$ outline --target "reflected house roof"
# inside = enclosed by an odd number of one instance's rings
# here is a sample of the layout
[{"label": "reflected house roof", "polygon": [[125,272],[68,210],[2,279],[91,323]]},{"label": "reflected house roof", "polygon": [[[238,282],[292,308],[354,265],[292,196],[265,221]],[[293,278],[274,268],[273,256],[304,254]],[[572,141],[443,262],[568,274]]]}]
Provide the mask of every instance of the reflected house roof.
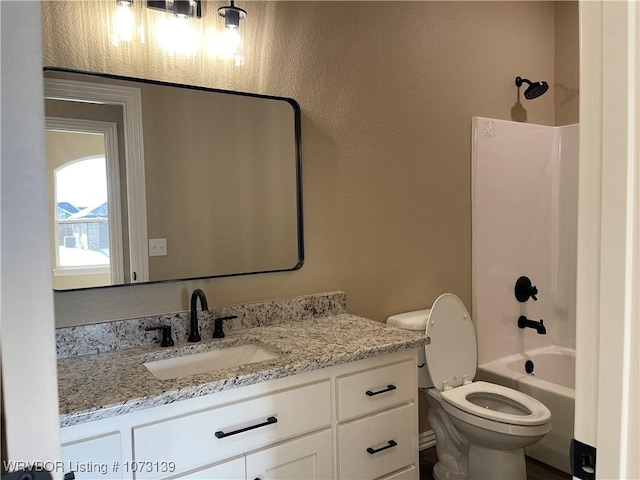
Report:
[{"label": "reflected house roof", "polygon": [[56,206],[56,219],[61,220],[69,218],[72,215],[80,211],[81,209],[68,202],[58,202]]},{"label": "reflected house roof", "polygon": [[107,202],[105,201],[96,205],[92,205],[88,207],[76,207],[68,202],[57,202],[56,216],[58,220],[70,219],[71,220],[75,219],[108,218],[108,209]]}]

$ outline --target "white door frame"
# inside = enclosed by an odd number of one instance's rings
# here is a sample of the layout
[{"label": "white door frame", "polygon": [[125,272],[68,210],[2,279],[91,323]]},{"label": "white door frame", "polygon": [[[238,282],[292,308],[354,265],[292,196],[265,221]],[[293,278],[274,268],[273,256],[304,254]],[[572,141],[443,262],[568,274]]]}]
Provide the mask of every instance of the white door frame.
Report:
[{"label": "white door frame", "polygon": [[147,282],[149,278],[147,219],[142,110],[141,89],[114,85],[97,84],[64,79],[44,78],[45,98],[51,99],[115,105],[120,106],[123,110],[126,175],[127,179],[127,202],[130,255],[130,283]]},{"label": "white door frame", "polygon": [[[45,117],[45,129],[72,132],[102,134],[104,138],[105,150],[105,161],[107,181],[107,193],[109,236],[109,270],[111,284],[124,284],[124,263],[122,225],[119,163],[117,133],[117,124],[113,122],[105,122],[81,119],[50,117]],[[56,259],[59,254],[56,247]],[[52,209],[55,211],[55,204]]]},{"label": "white door frame", "polygon": [[640,92],[640,5],[634,0],[613,2],[582,0],[580,6],[581,45],[580,74],[580,161],[578,243],[576,405],[574,438],[597,448],[596,479],[640,479],[639,406],[640,329],[639,322],[640,272],[639,196]]}]

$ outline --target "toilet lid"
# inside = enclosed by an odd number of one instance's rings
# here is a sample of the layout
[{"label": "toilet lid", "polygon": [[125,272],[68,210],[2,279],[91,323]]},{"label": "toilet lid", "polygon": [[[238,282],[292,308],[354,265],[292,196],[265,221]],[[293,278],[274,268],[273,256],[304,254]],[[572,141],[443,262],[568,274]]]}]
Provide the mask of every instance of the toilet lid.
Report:
[{"label": "toilet lid", "polygon": [[462,385],[464,381],[471,382],[475,375],[477,366],[477,349],[475,333],[471,317],[462,302],[455,294],[445,293],[436,299],[432,307],[427,321],[426,334],[430,339],[430,344],[425,346],[425,354],[428,371],[435,388],[442,391],[448,388]]}]

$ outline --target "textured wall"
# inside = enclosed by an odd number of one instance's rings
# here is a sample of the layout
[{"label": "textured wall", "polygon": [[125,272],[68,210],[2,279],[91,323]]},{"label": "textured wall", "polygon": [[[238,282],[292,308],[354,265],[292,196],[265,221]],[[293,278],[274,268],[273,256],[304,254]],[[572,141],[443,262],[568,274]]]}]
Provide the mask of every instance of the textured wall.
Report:
[{"label": "textured wall", "polygon": [[514,79],[516,75],[553,82],[554,74],[554,2],[248,2],[246,65],[239,70],[202,58],[186,60],[160,54],[149,41],[146,47],[112,48],[104,37],[100,14],[114,2],[43,2],[44,64],[292,97],[300,103],[302,110],[304,224],[306,264],[294,272],[55,294],[57,324],[68,325],[188,309],[188,295],[193,288],[202,288],[213,305],[241,302],[340,289],[348,293],[348,311],[382,321],[390,314],[429,306],[441,292],[454,291],[471,309],[471,211],[470,172],[471,116],[478,115],[507,120],[524,108],[528,123],[554,124],[553,92],[518,106]]},{"label": "textured wall", "polygon": [[555,45],[554,54],[555,64],[554,93],[555,125],[567,125],[579,122],[579,36],[578,1],[554,1],[555,11]]}]

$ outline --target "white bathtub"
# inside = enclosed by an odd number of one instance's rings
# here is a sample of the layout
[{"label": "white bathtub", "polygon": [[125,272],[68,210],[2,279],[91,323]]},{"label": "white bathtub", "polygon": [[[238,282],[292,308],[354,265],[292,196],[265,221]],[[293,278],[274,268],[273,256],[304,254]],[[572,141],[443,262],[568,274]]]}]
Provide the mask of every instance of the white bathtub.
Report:
[{"label": "white bathtub", "polygon": [[[570,473],[569,453],[571,440],[574,432],[575,368],[575,350],[567,348],[552,346],[506,357],[479,366],[476,379],[483,380],[507,386],[516,389],[537,399],[546,405],[552,413],[552,429],[542,441],[526,449],[526,454],[554,467]],[[532,374],[526,374],[525,365],[526,360],[532,360],[534,367]]]}]

